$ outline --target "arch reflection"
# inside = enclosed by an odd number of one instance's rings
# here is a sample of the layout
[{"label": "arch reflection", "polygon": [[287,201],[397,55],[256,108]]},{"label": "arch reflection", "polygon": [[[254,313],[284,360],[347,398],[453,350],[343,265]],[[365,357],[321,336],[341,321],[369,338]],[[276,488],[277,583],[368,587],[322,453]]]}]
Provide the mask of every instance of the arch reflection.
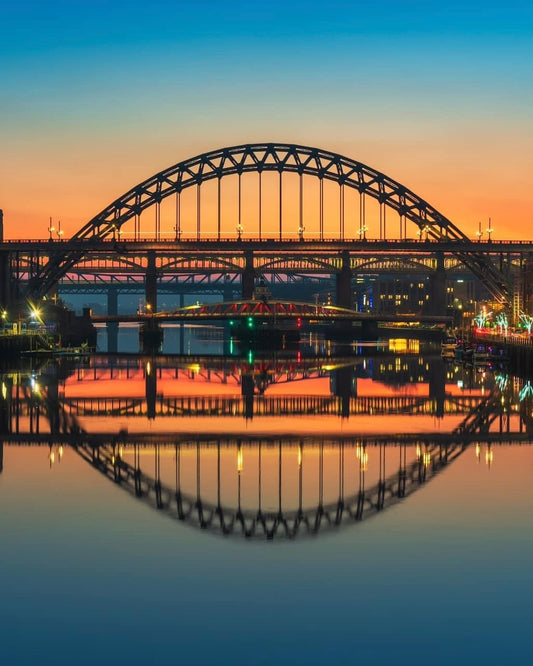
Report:
[{"label": "arch reflection", "polygon": [[[449,433],[422,432],[402,435],[380,434],[302,436],[294,435],[224,435],[157,432],[129,433],[125,430],[87,432],[84,422],[85,412],[75,409],[73,401],[65,397],[64,382],[73,372],[53,367],[36,372],[3,375],[0,402],[1,442],[49,444],[52,457],[52,447],[70,447],[103,476],[119,486],[138,501],[181,522],[216,535],[264,539],[291,539],[330,532],[352,526],[392,507],[416,492],[453,462],[471,445],[476,447],[476,455],[480,457],[480,444],[515,440],[530,441],[532,430],[532,392],[524,383],[501,375],[494,378],[487,393],[478,392],[473,400],[463,402],[453,413],[462,415],[459,424]],[[337,371],[346,372],[345,385],[353,388],[354,365],[346,364],[323,371],[330,377],[333,396],[338,383]],[[398,409],[396,403],[383,401],[379,414]],[[291,431],[299,429],[294,422]]]},{"label": "arch reflection", "polygon": [[145,504],[175,519],[214,534],[267,539],[290,539],[344,528],[369,518],[395,505],[421,488],[461,455],[468,446],[461,442],[433,443],[421,440],[417,443],[368,443],[364,440],[325,440],[303,441],[228,440],[191,444],[179,443],[170,448],[157,445],[151,449],[113,445],[94,447],[85,444],[75,447],[76,452],[102,474]]},{"label": "arch reflection", "polygon": [[96,447],[87,443],[75,447],[76,452],[102,474],[142,502],[175,519],[209,532],[226,536],[239,535],[248,538],[279,539],[318,534],[358,523],[392,507],[421,488],[461,455],[473,439],[488,435],[491,425],[498,417],[502,402],[500,392],[494,392],[469,414],[453,432],[436,441],[434,436],[299,439],[294,437],[265,439],[234,437],[176,442],[172,445],[156,444],[149,449],[123,441]]}]

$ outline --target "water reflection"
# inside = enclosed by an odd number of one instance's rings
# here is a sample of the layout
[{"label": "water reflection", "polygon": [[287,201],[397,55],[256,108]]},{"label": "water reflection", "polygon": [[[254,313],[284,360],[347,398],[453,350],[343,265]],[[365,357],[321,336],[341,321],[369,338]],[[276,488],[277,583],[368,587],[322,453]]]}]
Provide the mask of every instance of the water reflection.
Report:
[{"label": "water reflection", "polygon": [[382,356],[310,358],[272,358],[249,361],[225,357],[91,357],[85,364],[51,363],[39,368],[18,369],[3,375],[3,391],[8,395],[18,430],[19,417],[29,416],[29,432],[38,432],[41,416],[49,420],[52,433],[64,431],[67,426],[61,419],[75,428],[74,421],[79,417],[121,416],[154,418],[188,416],[236,416],[251,419],[257,416],[333,415],[347,418],[359,414],[424,414],[439,417],[453,413],[464,414],[473,408],[494,384],[494,375],[459,366],[446,366],[438,356],[409,358],[391,355]]},{"label": "water reflection", "polygon": [[423,487],[468,450],[491,466],[496,444],[531,441],[533,393],[527,383],[504,374],[445,364],[437,354],[396,354],[394,349],[386,351],[366,350],[362,356],[248,358],[244,360],[225,357],[127,357],[95,356],[83,361],[67,360],[22,366],[2,372],[0,406],[0,465],[5,445],[32,444],[48,446],[50,467],[60,462],[67,449],[74,452],[105,477],[143,503],[183,523],[217,534],[274,539],[316,535],[354,525],[395,505]]},{"label": "water reflection", "polygon": [[393,450],[390,444],[369,445],[348,440],[323,440],[294,443],[286,440],[272,441],[224,441],[189,444],[175,444],[173,451],[157,445],[152,450],[114,445],[95,447],[88,445],[76,446],[75,451],[100,472],[149,506],[191,525],[219,534],[266,538],[290,538],[344,527],[367,518],[392,506],[418,489],[466,449],[459,442],[443,445],[421,442],[415,446],[400,445]]}]

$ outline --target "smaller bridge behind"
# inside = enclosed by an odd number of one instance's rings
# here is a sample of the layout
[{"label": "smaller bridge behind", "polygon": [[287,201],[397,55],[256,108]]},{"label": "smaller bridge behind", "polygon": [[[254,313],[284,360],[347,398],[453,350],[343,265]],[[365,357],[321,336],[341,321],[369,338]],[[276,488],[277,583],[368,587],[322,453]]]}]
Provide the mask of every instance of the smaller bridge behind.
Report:
[{"label": "smaller bridge behind", "polygon": [[394,314],[361,312],[333,305],[322,305],[309,303],[285,301],[250,300],[244,300],[192,305],[170,311],[138,313],[134,315],[102,315],[92,316],[92,322],[97,323],[120,322],[136,322],[140,323],[153,322],[161,323],[166,322],[230,321],[234,319],[249,319],[266,322],[295,321],[302,320],[310,323],[357,322],[423,323],[445,325],[451,323],[452,317],[446,316],[415,314]]}]

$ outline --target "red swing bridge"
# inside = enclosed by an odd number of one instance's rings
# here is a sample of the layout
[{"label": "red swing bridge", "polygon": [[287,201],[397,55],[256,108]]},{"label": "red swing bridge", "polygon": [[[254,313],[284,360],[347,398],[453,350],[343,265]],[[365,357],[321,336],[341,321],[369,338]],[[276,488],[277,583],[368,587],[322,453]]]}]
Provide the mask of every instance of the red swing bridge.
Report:
[{"label": "red swing bridge", "polygon": [[447,324],[452,318],[445,316],[414,314],[375,314],[367,312],[361,312],[338,306],[279,300],[270,301],[249,299],[236,301],[196,304],[168,311],[150,312],[140,312],[133,315],[109,315],[92,317],[93,323],[128,322],[145,323],[149,322],[160,323],[168,322],[225,321],[269,322],[274,323],[291,321],[300,326],[304,323],[316,324],[338,322],[378,322]]}]

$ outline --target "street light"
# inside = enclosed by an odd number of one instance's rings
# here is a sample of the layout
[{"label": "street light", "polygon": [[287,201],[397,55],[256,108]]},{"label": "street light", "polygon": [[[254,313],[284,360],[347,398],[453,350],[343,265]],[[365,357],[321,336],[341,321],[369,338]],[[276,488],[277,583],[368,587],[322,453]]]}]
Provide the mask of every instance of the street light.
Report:
[{"label": "street light", "polygon": [[57,232],[58,240],[61,241],[62,236],[64,232],[63,231],[61,228],[61,223],[59,220],[58,224],[58,228]]},{"label": "street light", "polygon": [[243,471],[243,452],[241,446],[239,445],[237,452],[237,470],[239,474]]},{"label": "street light", "polygon": [[238,240],[241,240],[241,237],[244,231],[244,228],[242,224],[240,223],[238,223],[236,227],[237,232],[238,236]]},{"label": "street light", "polygon": [[427,241],[430,228],[429,224],[424,226],[424,227],[419,228],[416,234],[419,238],[421,241],[424,233],[426,234],[425,240]]},{"label": "street light", "polygon": [[48,227],[49,235],[49,240],[52,241],[53,239],[53,234],[55,230],[55,228],[53,225],[52,221],[52,217],[50,217],[49,220],[49,229]]},{"label": "street light", "polygon": [[479,225],[478,230],[476,233],[476,235],[479,243],[481,240],[481,238],[483,234],[483,232],[481,229],[481,222],[479,222]]},{"label": "street light", "polygon": [[302,225],[298,227],[299,240],[301,241],[305,238],[303,236],[305,229],[306,228]]},{"label": "street light", "polygon": [[42,315],[42,313],[40,309],[33,305],[30,305],[30,324],[33,324],[34,326],[41,325],[43,324]]},{"label": "street light", "polygon": [[368,231],[368,227],[365,225],[363,225],[357,232],[360,238],[360,240],[366,240],[366,232]]},{"label": "street light", "polygon": [[491,242],[491,235],[494,231],[491,224],[491,218],[489,218],[488,227],[486,230],[486,231],[488,235],[488,242]]}]

